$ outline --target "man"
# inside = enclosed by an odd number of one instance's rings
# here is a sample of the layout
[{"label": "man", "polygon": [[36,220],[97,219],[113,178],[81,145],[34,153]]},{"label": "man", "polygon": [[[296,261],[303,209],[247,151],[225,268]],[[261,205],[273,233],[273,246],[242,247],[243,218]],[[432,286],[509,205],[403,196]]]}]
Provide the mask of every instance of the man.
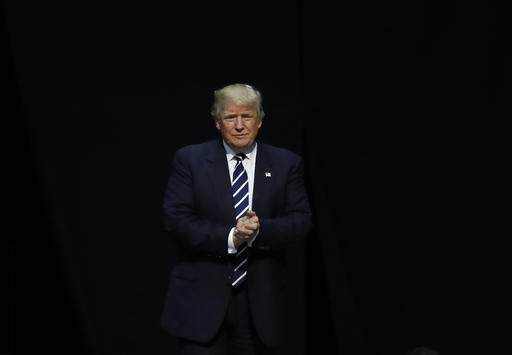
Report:
[{"label": "man", "polygon": [[215,91],[212,112],[215,125],[223,139],[185,147],[175,152],[171,174],[164,198],[164,227],[177,243],[182,256],[173,269],[162,319],[163,327],[179,338],[182,354],[262,354],[274,350],[283,343],[286,328],[285,311],[285,285],[286,281],[284,248],[289,244],[304,239],[311,226],[311,214],[303,180],[303,169],[300,157],[287,150],[255,142],[264,115],[261,95],[255,88],[244,84],[234,84]]}]

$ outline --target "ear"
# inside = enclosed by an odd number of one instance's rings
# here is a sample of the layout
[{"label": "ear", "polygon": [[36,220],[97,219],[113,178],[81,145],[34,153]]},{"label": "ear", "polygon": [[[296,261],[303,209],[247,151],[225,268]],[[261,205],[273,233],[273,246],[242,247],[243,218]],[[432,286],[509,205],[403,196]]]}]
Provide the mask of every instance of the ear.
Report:
[{"label": "ear", "polygon": [[221,129],[219,120],[216,119],[215,121],[215,125],[217,129],[218,130],[220,131]]}]

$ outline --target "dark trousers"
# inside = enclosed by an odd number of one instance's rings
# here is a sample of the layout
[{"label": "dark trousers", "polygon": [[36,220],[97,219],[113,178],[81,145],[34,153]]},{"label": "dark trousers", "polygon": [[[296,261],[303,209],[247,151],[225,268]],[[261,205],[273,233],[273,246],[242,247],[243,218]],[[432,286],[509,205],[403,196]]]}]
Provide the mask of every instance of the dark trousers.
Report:
[{"label": "dark trousers", "polygon": [[233,289],[233,293],[224,322],[219,332],[211,342],[207,343],[200,343],[183,340],[180,341],[180,355],[261,355],[274,354],[275,352],[265,346],[258,338],[251,319],[247,294],[247,282],[246,284]]}]

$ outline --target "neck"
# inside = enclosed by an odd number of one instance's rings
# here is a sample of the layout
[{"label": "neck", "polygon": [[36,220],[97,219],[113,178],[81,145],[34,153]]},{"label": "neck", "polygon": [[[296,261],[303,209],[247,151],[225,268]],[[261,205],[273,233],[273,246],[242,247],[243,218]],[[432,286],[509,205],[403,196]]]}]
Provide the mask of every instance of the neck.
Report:
[{"label": "neck", "polygon": [[244,147],[235,147],[229,146],[223,139],[222,141],[225,148],[229,148],[234,154],[241,154],[250,153],[254,148],[257,143],[255,140],[252,145]]}]

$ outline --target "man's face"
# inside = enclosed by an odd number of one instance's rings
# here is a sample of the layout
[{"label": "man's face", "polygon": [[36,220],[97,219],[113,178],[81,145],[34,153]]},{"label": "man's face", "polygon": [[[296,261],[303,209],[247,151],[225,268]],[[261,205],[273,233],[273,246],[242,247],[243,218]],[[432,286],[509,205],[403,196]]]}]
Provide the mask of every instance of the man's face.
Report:
[{"label": "man's face", "polygon": [[246,151],[254,142],[262,122],[258,115],[255,107],[250,105],[226,104],[221,112],[220,116],[215,122],[216,127],[220,132],[223,138],[230,148],[236,153],[241,153]]}]

